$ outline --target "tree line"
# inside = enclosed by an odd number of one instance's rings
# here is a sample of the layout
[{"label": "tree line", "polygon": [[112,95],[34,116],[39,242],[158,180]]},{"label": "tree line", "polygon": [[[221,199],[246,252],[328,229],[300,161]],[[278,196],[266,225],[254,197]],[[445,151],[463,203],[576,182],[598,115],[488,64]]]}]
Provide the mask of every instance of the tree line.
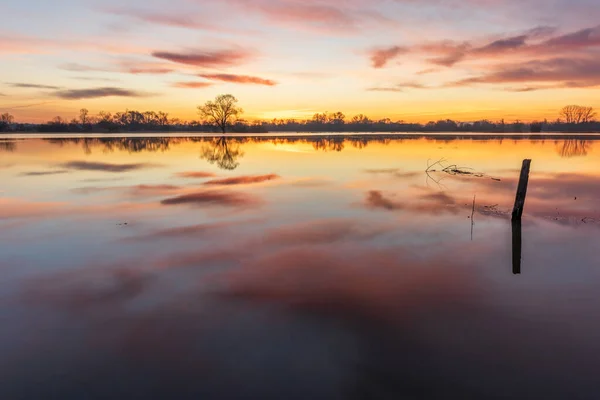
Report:
[{"label": "tree line", "polygon": [[58,116],[44,124],[25,124],[15,123],[14,117],[7,113],[0,116],[0,132],[70,132],[77,133],[156,132],[245,133],[291,132],[473,132],[498,133],[582,132],[600,132],[600,122],[596,121],[597,114],[593,108],[573,105],[567,106],[560,110],[558,119],[551,121],[536,121],[529,123],[518,121],[513,122],[482,120],[471,122],[462,122],[449,119],[428,122],[424,124],[401,121],[393,121],[388,118],[374,120],[362,114],[348,118],[343,112],[325,113],[317,113],[310,119],[303,120],[291,119],[276,119],[269,121],[248,121],[241,118],[243,110],[237,106],[238,100],[232,95],[223,95],[198,107],[199,120],[191,121],[183,121],[177,118],[171,118],[168,113],[163,112],[127,110],[113,114],[102,111],[93,117],[87,109],[80,110],[79,117],[68,121]]}]

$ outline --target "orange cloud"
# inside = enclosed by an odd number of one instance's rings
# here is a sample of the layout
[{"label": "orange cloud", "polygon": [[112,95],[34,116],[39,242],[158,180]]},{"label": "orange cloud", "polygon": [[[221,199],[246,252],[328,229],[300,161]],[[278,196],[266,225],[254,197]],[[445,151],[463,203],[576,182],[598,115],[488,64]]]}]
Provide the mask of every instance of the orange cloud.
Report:
[{"label": "orange cloud", "polygon": [[206,79],[222,81],[231,83],[250,84],[255,84],[269,86],[273,86],[277,85],[277,82],[269,79],[265,79],[257,77],[244,75],[224,74],[201,74],[198,76]]},{"label": "orange cloud", "polygon": [[206,88],[214,85],[212,84],[214,83],[206,82],[177,82],[173,84],[173,87],[180,88],[191,88],[195,89],[200,88]]},{"label": "orange cloud", "polygon": [[176,175],[177,177],[186,178],[209,178],[217,176],[215,174],[211,172],[195,171],[188,171],[190,172],[185,172],[177,173]]},{"label": "orange cloud", "polygon": [[278,179],[281,177],[273,173],[268,175],[250,176],[244,176],[214,180],[209,181],[204,184],[207,185],[237,185],[257,183],[261,183],[267,181]]}]

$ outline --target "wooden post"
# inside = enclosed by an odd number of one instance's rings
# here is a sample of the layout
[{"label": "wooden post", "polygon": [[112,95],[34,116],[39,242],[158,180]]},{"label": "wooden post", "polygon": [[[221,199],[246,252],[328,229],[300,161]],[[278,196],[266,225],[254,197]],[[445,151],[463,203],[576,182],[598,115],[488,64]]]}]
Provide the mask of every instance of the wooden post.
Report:
[{"label": "wooden post", "polygon": [[512,220],[515,221],[517,220],[520,221],[523,213],[528,184],[531,160],[526,158],[523,162],[518,186],[516,196],[514,207],[512,214]]},{"label": "wooden post", "polygon": [[522,229],[521,220],[512,219],[512,254],[513,274],[517,275],[521,274],[522,245]]}]

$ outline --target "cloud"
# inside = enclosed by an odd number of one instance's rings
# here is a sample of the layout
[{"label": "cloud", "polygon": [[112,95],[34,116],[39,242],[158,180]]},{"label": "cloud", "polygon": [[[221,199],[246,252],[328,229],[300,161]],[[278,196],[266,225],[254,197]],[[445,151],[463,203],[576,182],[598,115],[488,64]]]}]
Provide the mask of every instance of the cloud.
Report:
[{"label": "cloud", "polygon": [[171,194],[181,189],[181,187],[173,185],[164,184],[162,185],[146,185],[124,186],[91,186],[71,189],[72,192],[85,195],[108,191],[116,191],[125,192],[129,195],[135,197],[159,196]]},{"label": "cloud", "polygon": [[[125,59],[117,62],[117,65],[109,67],[96,67],[75,63],[60,64],[59,68],[65,70],[75,72],[97,72],[120,73],[125,73],[138,75],[139,74],[151,74],[162,75],[171,73],[175,71],[173,68],[163,63],[144,62],[135,60],[133,61]],[[92,80],[95,78],[89,78]]]},{"label": "cloud", "polygon": [[369,169],[364,171],[367,173],[376,175],[380,174],[384,174],[389,175],[394,178],[399,178],[404,179],[411,178],[422,175],[423,173],[419,171],[410,171],[404,172],[397,168],[392,168],[388,169]]},{"label": "cloud", "polygon": [[8,83],[11,87],[18,88],[24,88],[41,89],[45,89],[56,90],[61,88],[57,86],[55,86],[38,84],[22,83]]},{"label": "cloud", "polygon": [[210,82],[177,82],[172,85],[172,86],[178,88],[190,88],[194,89],[201,88],[205,88],[213,86],[214,84]]},{"label": "cloud", "polygon": [[400,83],[392,86],[384,87],[372,87],[367,89],[367,91],[392,92],[404,92],[405,89],[425,89],[429,88],[429,87],[419,83],[415,82],[406,82]]},{"label": "cloud", "polygon": [[415,50],[428,54],[439,54],[436,56],[428,59],[427,61],[432,64],[445,67],[451,67],[466,58],[471,47],[470,43],[458,43],[451,41],[443,41],[436,43],[431,43],[419,46]]},{"label": "cloud", "polygon": [[273,173],[268,175],[248,176],[244,176],[214,180],[209,181],[204,183],[206,185],[239,185],[256,183],[260,183],[273,180],[281,178],[279,176]]},{"label": "cloud", "polygon": [[316,245],[327,244],[349,240],[366,240],[374,238],[392,230],[391,226],[370,226],[359,221],[344,219],[325,219],[296,224],[277,228],[266,233],[263,239],[263,244],[270,245],[286,246],[299,245]]},{"label": "cloud", "polygon": [[183,205],[206,206],[242,207],[255,206],[260,203],[256,198],[250,195],[239,192],[225,191],[212,191],[205,191],[188,194],[166,199],[160,202],[164,205]]},{"label": "cloud", "polygon": [[[217,289],[225,296],[271,303],[296,309],[328,314],[335,313],[346,318],[381,318],[398,321],[410,318],[410,314],[401,310],[415,310],[415,306],[431,311],[444,309],[443,304],[453,304],[451,298],[455,300],[472,296],[472,285],[467,284],[465,271],[461,268],[449,268],[447,263],[429,257],[426,262],[418,262],[404,250],[379,250],[334,245],[317,249],[307,246],[266,253],[264,257],[243,261],[243,268],[223,273],[226,283]],[[374,264],[378,266],[377,271],[373,269]],[[446,299],[440,303],[440,297]]]},{"label": "cloud", "polygon": [[542,43],[542,46],[550,48],[565,47],[570,48],[568,49],[587,47],[593,47],[600,46],[600,25],[595,27],[583,29],[575,32],[554,37]]},{"label": "cloud", "polygon": [[255,84],[269,86],[274,86],[278,83],[269,79],[265,79],[257,77],[244,75],[222,74],[201,74],[197,76],[207,79],[222,81],[231,83],[248,84]]},{"label": "cloud", "polygon": [[132,67],[126,70],[130,73],[133,74],[155,74],[159,75],[164,74],[168,74],[174,71],[174,70],[170,68],[152,67]]},{"label": "cloud", "polygon": [[371,60],[372,66],[375,68],[382,68],[388,64],[389,62],[398,57],[409,52],[409,48],[397,46],[392,46],[392,47],[380,49],[373,49],[369,52],[369,56]]},{"label": "cloud", "polygon": [[526,45],[527,35],[523,35],[514,37],[495,41],[487,45],[477,49],[475,49],[475,52],[485,54],[490,53],[494,54],[522,47]]},{"label": "cloud", "polygon": [[211,172],[197,171],[188,171],[186,172],[181,172],[176,174],[177,177],[184,178],[191,178],[198,179],[207,178],[211,178],[216,176],[217,175]]},{"label": "cloud", "polygon": [[267,19],[269,23],[280,25],[285,27],[319,32],[348,34],[358,32],[367,27],[377,27],[383,24],[391,24],[390,20],[374,10],[366,10],[360,2],[352,1],[341,4],[336,1],[307,1],[285,0],[227,0],[227,2],[243,7],[249,12],[258,13]]},{"label": "cloud", "polygon": [[63,70],[75,72],[88,72],[99,71],[98,68],[90,66],[77,63],[66,63],[59,65],[58,68]]},{"label": "cloud", "polygon": [[[526,57],[534,57],[538,59],[542,57],[564,57],[575,54],[577,58],[583,55],[594,56],[590,54],[582,53],[600,46],[600,26],[582,29],[571,33],[556,35],[556,28],[543,26],[534,28],[517,35],[509,35],[499,38],[487,43],[481,44],[481,40],[459,41],[448,40],[419,43],[408,46],[392,46],[369,51],[369,55],[374,68],[380,68],[384,66],[390,61],[404,54],[424,56],[427,62],[444,67],[452,67],[461,62],[485,59],[494,59],[511,55],[522,59]],[[422,73],[428,73],[433,70],[429,69]]]},{"label": "cloud", "polygon": [[108,97],[144,97],[148,94],[132,90],[112,87],[105,87],[101,88],[81,89],[62,90],[54,93],[57,97],[70,100],[88,99]]},{"label": "cloud", "polygon": [[41,102],[39,103],[34,103],[21,105],[15,106],[8,108],[6,108],[10,110],[15,109],[29,108],[38,106],[53,103],[51,102]]},{"label": "cloud", "polygon": [[114,8],[106,11],[112,14],[124,16],[141,21],[149,23],[174,27],[195,29],[218,30],[217,25],[209,23],[201,17],[197,15],[191,15],[188,13],[173,14],[166,10],[162,10],[159,12],[129,8]]},{"label": "cloud", "polygon": [[49,276],[53,279],[38,278],[28,284],[26,295],[29,301],[33,300],[52,305],[66,308],[69,312],[96,313],[101,309],[116,307],[140,295],[154,278],[151,274],[140,271],[122,267],[109,270],[110,279],[103,278],[107,273],[101,269],[93,267],[82,274],[71,271],[62,271]]},{"label": "cloud", "polygon": [[182,53],[164,51],[156,51],[152,53],[153,57],[181,64],[190,65],[208,68],[225,67],[242,64],[250,58],[251,54],[246,50],[236,50],[201,51],[180,52]]},{"label": "cloud", "polygon": [[107,82],[120,82],[118,81],[120,80],[111,78],[93,77],[88,77],[79,76],[75,77],[70,77],[70,79],[82,81],[88,81]]},{"label": "cloud", "polygon": [[181,189],[181,187],[175,185],[163,184],[157,185],[138,185],[128,188],[130,194],[134,196],[151,196],[162,195],[177,191]]},{"label": "cloud", "polygon": [[18,35],[4,35],[0,34],[0,53],[27,54],[45,54],[55,51],[65,51],[70,50],[80,52],[98,51],[113,54],[124,54],[139,53],[147,50],[137,47],[135,47],[124,41],[115,42],[107,41],[105,37],[100,36],[74,37],[72,35],[67,38],[58,36],[48,37],[42,37]]},{"label": "cloud", "polygon": [[546,86],[528,87],[526,91],[555,88],[566,88],[591,87],[600,85],[600,61],[596,58],[573,59],[565,58],[555,58],[544,60],[537,60],[521,63],[494,65],[491,71],[482,75],[453,82],[448,86],[466,86],[476,84],[529,83],[533,82],[550,84]]},{"label": "cloud", "polygon": [[228,222],[209,223],[178,227],[159,230],[148,234],[134,237],[132,240],[139,241],[155,239],[173,239],[188,238],[209,237],[213,236],[217,232],[219,232],[228,228],[234,228],[238,226],[238,221]]},{"label": "cloud", "polygon": [[425,75],[435,73],[440,71],[440,69],[438,68],[429,68],[417,72],[416,74],[419,75]]},{"label": "cloud", "polygon": [[374,191],[369,192],[367,197],[366,204],[369,208],[373,208],[377,209],[378,208],[388,210],[400,210],[405,208],[405,204],[395,201],[385,197],[380,191]]},{"label": "cloud", "polygon": [[36,171],[26,172],[19,175],[22,176],[45,176],[52,175],[65,174],[71,172],[67,170],[57,170],[55,171]]},{"label": "cloud", "polygon": [[417,197],[408,199],[396,200],[390,195],[386,196],[381,191],[373,190],[368,192],[367,197],[364,204],[367,208],[384,210],[389,211],[396,211],[403,210],[416,213],[437,215],[443,213],[448,213],[456,214],[461,210],[461,206],[456,199],[443,192],[426,193]]},{"label": "cloud", "polygon": [[61,167],[74,170],[91,171],[99,171],[115,173],[126,172],[148,168],[155,167],[156,164],[143,163],[127,164],[115,164],[98,162],[76,161],[73,161],[62,164],[61,163]]},{"label": "cloud", "polygon": [[380,92],[404,92],[404,90],[400,87],[370,87],[372,88],[367,88],[367,91]]}]

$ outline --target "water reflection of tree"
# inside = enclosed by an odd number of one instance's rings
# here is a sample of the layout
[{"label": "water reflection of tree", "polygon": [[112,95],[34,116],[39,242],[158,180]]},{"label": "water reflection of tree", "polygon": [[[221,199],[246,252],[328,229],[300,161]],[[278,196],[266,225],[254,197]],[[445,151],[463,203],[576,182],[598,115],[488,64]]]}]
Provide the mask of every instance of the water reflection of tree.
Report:
[{"label": "water reflection of tree", "polygon": [[219,168],[227,170],[235,170],[240,164],[237,160],[244,156],[240,142],[223,137],[219,137],[203,143],[200,158],[206,160],[211,164],[216,164]]},{"label": "water reflection of tree", "polygon": [[343,137],[338,137],[334,138],[320,138],[313,141],[313,146],[315,150],[320,151],[332,151],[341,152],[345,147],[345,143],[346,139]]},{"label": "water reflection of tree", "polygon": [[562,147],[559,147],[558,150],[559,155],[563,158],[582,157],[587,156],[592,146],[592,142],[588,140],[574,139],[565,140],[562,144]]},{"label": "water reflection of tree", "polygon": [[1,142],[0,140],[0,151],[10,152],[14,152],[16,149],[16,142],[12,141],[6,141],[2,140]]},{"label": "water reflection of tree", "polygon": [[62,147],[66,144],[72,144],[81,145],[86,154],[91,154],[93,148],[101,148],[103,152],[126,151],[130,153],[151,152],[164,152],[169,150],[171,145],[180,143],[183,139],[177,138],[160,137],[152,138],[134,138],[131,137],[127,138],[58,138],[46,139],[51,143],[55,144]]}]

